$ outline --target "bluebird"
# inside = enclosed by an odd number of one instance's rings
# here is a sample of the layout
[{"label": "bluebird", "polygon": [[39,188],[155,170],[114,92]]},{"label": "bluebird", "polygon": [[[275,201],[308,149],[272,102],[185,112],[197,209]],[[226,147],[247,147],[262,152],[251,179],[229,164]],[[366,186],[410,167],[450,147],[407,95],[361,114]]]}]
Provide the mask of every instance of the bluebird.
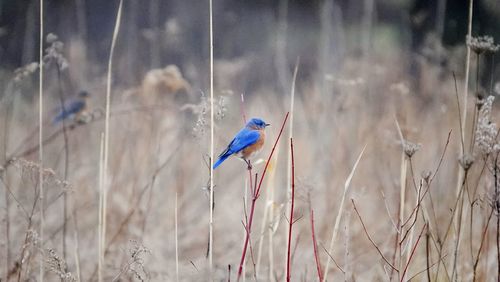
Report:
[{"label": "bluebird", "polygon": [[264,144],[265,138],[265,134],[264,129],[270,125],[265,122],[261,119],[257,118],[253,118],[249,121],[248,121],[244,128],[239,131],[234,138],[229,144],[225,150],[220,154],[217,161],[213,164],[213,169],[217,168],[220,164],[230,156],[235,154],[244,160],[250,168],[251,167],[250,158],[260,151]]},{"label": "bluebird", "polygon": [[53,124],[56,124],[64,120],[69,118],[74,119],[78,119],[79,116],[84,113],[87,107],[87,100],[89,96],[89,93],[85,91],[81,91],[78,95],[74,100],[70,101],[64,105],[64,108],[61,108],[59,113],[55,116],[53,120]]}]

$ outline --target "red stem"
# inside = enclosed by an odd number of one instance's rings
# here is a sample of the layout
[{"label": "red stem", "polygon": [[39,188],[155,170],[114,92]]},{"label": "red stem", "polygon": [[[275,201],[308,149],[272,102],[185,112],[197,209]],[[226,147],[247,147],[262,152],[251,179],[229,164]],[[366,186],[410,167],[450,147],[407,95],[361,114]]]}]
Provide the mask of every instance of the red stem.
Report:
[{"label": "red stem", "polygon": [[249,241],[249,237],[251,233],[251,230],[255,208],[255,204],[257,199],[258,199],[262,183],[266,173],[270,160],[272,157],[278,142],[282,134],[285,125],[289,115],[289,112],[287,112],[278,136],[275,142],[271,152],[266,163],[265,167],[260,179],[257,189],[254,189],[254,193],[251,206],[248,224],[247,228],[249,232],[246,232],[246,237],[243,249],[239,267],[238,272],[238,282],[241,277],[243,267],[245,260],[247,250]]},{"label": "red stem", "polygon": [[314,254],[318,276],[320,282],[323,281],[321,266],[320,262],[317,248],[317,244],[315,232],[314,223],[314,213],[312,208],[310,212],[310,217],[312,234],[313,246]]},{"label": "red stem", "polygon": [[287,282],[289,282],[291,277],[290,266],[291,245],[292,235],[293,218],[294,206],[294,194],[295,190],[294,179],[294,161],[293,140],[294,139],[290,138],[291,154],[291,206],[289,222],[288,246],[287,267]]}]

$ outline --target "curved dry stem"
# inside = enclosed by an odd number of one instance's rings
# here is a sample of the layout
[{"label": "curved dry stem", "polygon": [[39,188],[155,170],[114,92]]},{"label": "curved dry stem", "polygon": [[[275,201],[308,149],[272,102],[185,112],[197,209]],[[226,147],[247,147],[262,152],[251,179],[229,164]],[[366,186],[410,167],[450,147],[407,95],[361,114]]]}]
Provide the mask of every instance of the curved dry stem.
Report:
[{"label": "curved dry stem", "polygon": [[[357,159],[351,171],[344,184],[344,189],[343,193],[339,207],[332,234],[328,251],[328,253],[333,254],[333,249],[334,243],[338,233],[340,222],[343,212],[343,208],[346,196],[352,179],[358,165],[363,155],[367,145],[365,145],[362,150]],[[328,273],[330,266],[330,258],[328,258],[327,261],[323,276],[323,282],[327,280]]]}]

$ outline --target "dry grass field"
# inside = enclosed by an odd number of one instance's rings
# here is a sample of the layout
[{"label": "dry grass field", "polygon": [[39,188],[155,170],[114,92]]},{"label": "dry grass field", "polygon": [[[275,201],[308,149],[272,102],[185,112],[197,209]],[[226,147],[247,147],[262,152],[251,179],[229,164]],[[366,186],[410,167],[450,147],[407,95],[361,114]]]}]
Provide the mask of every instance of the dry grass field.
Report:
[{"label": "dry grass field", "polygon": [[[407,43],[374,19],[372,10],[365,11],[358,23],[339,24],[334,16],[337,6],[323,4],[319,29],[311,30],[292,19],[276,21],[271,42],[262,42],[264,54],[256,52],[228,58],[221,55],[236,35],[217,32],[218,25],[209,26],[209,1],[206,5],[205,58],[176,64],[163,59],[156,68],[146,59],[129,60],[131,49],[143,54],[156,52],[130,48],[130,21],[116,16],[129,13],[132,6],[125,4],[122,10],[117,7],[108,17],[113,27],[104,42],[108,53],[98,61],[86,59],[95,47],[73,37],[57,36],[47,29],[38,34],[42,56],[42,73],[39,60],[14,68],[0,65],[2,92],[0,99],[0,281],[287,281],[445,281],[497,281],[500,274],[500,146],[498,122],[500,117],[496,99],[500,86],[492,67],[498,47],[492,39],[473,32],[456,46],[443,46],[439,40],[429,40],[420,54],[409,50]],[[215,158],[250,117],[260,117],[270,124],[264,149],[254,160],[250,177],[245,162],[231,157],[211,173],[211,153]],[[62,105],[73,99],[80,90],[89,91],[88,106],[81,114],[58,123],[52,121]],[[314,48],[293,50],[301,36],[304,41],[315,39]],[[183,48],[183,40],[169,39],[160,48]],[[211,27],[215,34],[213,68],[209,48]],[[171,21],[165,28],[184,36]],[[241,278],[238,273],[242,254],[246,252]],[[361,6],[374,1],[355,1]],[[295,51],[280,57],[287,48]],[[223,12],[215,8],[214,17]],[[248,234],[248,248],[243,248]]]}]

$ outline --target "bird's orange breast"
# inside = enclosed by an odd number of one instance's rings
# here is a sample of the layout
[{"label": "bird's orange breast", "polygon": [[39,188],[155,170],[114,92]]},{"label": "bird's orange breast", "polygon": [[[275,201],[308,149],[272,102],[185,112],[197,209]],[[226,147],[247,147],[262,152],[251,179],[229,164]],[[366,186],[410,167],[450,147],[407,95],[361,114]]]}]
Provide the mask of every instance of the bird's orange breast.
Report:
[{"label": "bird's orange breast", "polygon": [[257,153],[261,150],[264,144],[265,139],[265,135],[264,130],[259,130],[260,135],[258,140],[253,144],[243,149],[240,153],[242,158],[247,159],[251,157]]}]

